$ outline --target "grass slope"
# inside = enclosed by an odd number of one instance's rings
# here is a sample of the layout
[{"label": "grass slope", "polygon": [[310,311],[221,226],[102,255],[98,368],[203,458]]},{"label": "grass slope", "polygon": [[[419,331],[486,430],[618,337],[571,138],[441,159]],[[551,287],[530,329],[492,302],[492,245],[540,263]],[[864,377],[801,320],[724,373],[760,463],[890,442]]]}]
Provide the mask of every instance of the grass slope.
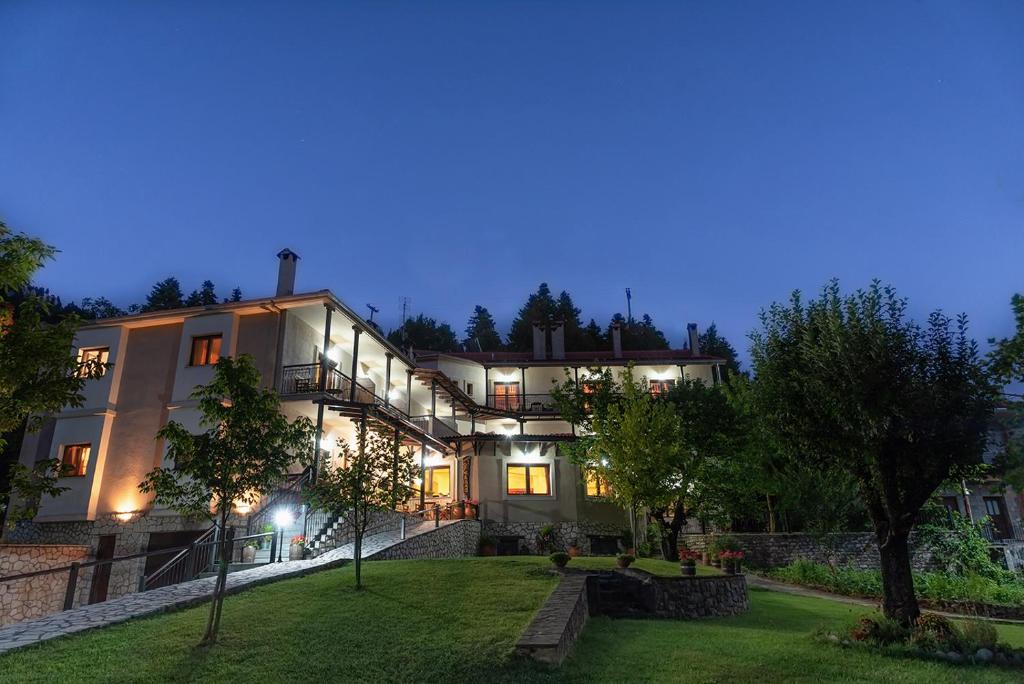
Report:
[{"label": "grass slope", "polygon": [[[510,659],[511,646],[556,582],[543,558],[495,558],[491,559],[374,562],[364,565],[366,591],[353,591],[351,567],[257,588],[226,600],[221,643],[209,650],[196,649],[206,614],[204,607],[132,622],[52,642],[0,657],[0,682],[357,681],[457,681],[468,682],[533,681],[659,681],[716,682],[779,681],[996,682],[1019,681],[1020,673],[996,668],[967,669],[842,650],[813,642],[809,635],[818,626],[845,622],[864,610],[830,601],[752,590],[752,611],[743,617],[687,622],[592,619],[574,654],[559,671]],[[1024,646],[1024,628],[1000,626],[1002,640]],[[610,568],[611,559],[573,559],[573,565]],[[647,570],[669,574],[674,567],[647,560]]]}]

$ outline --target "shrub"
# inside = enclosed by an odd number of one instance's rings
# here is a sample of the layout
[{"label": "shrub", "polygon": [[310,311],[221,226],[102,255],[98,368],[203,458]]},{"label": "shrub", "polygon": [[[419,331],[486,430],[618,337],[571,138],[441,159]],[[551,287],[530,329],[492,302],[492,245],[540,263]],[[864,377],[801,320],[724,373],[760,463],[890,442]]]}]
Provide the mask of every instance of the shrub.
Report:
[{"label": "shrub", "polygon": [[878,645],[886,645],[901,644],[907,642],[910,637],[910,631],[899,622],[880,615],[863,616],[859,619],[850,633],[851,638],[858,641],[866,641]]},{"label": "shrub", "polygon": [[571,557],[567,553],[563,552],[555,552],[557,553],[552,553],[549,557],[553,564],[560,568],[565,567],[569,561]]},{"label": "shrub", "polygon": [[618,564],[622,567],[627,567],[632,564],[635,560],[635,556],[628,554],[621,554],[617,556]]},{"label": "shrub", "polygon": [[945,651],[958,648],[962,640],[960,632],[954,623],[942,616],[930,613],[925,613],[920,616],[911,636],[910,642],[919,648],[927,650],[941,650]]},{"label": "shrub", "polygon": [[978,620],[971,620],[963,623],[960,636],[961,648],[966,653],[970,653],[982,648],[994,650],[998,641],[998,634],[995,627],[989,622]]}]

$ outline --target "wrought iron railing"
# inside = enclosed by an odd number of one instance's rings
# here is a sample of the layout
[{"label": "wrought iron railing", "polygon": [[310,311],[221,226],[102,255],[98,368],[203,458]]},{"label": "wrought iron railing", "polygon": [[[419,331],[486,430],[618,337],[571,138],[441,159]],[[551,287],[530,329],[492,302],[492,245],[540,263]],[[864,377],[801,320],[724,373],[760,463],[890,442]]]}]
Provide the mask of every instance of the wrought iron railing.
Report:
[{"label": "wrought iron railing", "polygon": [[490,394],[487,398],[487,405],[490,407],[515,413],[534,413],[538,414],[549,413],[557,413],[558,409],[551,395],[547,393],[510,395],[504,394]]},{"label": "wrought iron railing", "polygon": [[312,481],[313,467],[308,465],[302,473],[290,477],[286,484],[267,496],[261,501],[258,509],[248,515],[246,523],[246,534],[253,534],[261,530],[265,530],[268,524],[273,527],[275,522],[274,516],[283,509],[291,510],[293,518],[297,518],[303,505],[302,496],[304,488]]},{"label": "wrought iron railing", "polygon": [[423,415],[410,417],[409,421],[424,432],[433,436],[441,440],[448,440],[458,437],[460,434],[452,419],[438,416]]},{"label": "wrought iron railing", "polygon": [[985,539],[994,544],[1010,541],[1024,541],[1024,531],[1019,524],[1014,523],[1008,520],[1002,522],[998,522],[988,517],[981,525],[981,532]]},{"label": "wrought iron railing", "polygon": [[139,587],[139,591],[145,591],[156,588],[176,584],[193,579],[210,567],[215,559],[218,527],[214,525],[198,537],[187,547],[176,553],[173,557],[152,573],[141,578]]},{"label": "wrought iron railing", "polygon": [[[279,392],[283,395],[307,394],[320,392],[321,374],[321,365],[317,363],[283,366]],[[375,389],[350,378],[335,368],[329,368],[325,377],[323,391],[344,400],[352,400],[352,387],[355,385],[354,401],[358,403],[374,404],[378,403],[383,404],[383,400],[376,396]]]}]

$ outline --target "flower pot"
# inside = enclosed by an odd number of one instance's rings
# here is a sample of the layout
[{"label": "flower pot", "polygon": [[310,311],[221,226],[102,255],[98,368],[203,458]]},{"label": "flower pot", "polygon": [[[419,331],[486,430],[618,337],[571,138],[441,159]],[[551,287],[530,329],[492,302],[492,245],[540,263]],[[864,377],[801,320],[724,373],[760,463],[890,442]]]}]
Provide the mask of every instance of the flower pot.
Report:
[{"label": "flower pot", "polygon": [[256,548],[252,546],[245,546],[242,550],[242,563],[251,564],[255,562]]},{"label": "flower pot", "polygon": [[291,544],[289,547],[289,560],[302,560],[304,553],[304,545],[300,544]]},{"label": "flower pot", "polygon": [[631,565],[632,561],[628,560],[621,559],[617,559],[616,562],[618,567],[623,569],[627,568]]},{"label": "flower pot", "polygon": [[680,568],[682,576],[691,576],[691,577],[696,575],[696,567],[695,563],[690,563],[688,564],[681,564]]},{"label": "flower pot", "polygon": [[477,504],[464,503],[465,517],[468,519],[479,519],[479,508]]},{"label": "flower pot", "polygon": [[483,556],[497,556],[497,547],[493,545],[484,545],[480,547],[480,554]]},{"label": "flower pot", "polygon": [[576,546],[570,546],[567,551],[570,557],[578,557],[583,554],[580,549]]},{"label": "flower pot", "polygon": [[456,520],[463,519],[464,515],[464,508],[461,502],[452,505],[451,510],[451,519]]}]

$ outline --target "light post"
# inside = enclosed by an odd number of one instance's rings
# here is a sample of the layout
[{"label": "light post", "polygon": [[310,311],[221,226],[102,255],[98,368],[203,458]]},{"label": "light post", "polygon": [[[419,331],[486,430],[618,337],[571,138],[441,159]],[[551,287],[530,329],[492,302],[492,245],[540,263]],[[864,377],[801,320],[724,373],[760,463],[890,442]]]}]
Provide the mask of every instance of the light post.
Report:
[{"label": "light post", "polygon": [[[280,508],[275,515],[275,523],[278,528],[279,541],[278,546],[278,555],[277,562],[282,562],[282,553],[284,529],[293,522],[294,519],[290,510],[286,508]],[[270,559],[273,563],[273,558]]]}]

